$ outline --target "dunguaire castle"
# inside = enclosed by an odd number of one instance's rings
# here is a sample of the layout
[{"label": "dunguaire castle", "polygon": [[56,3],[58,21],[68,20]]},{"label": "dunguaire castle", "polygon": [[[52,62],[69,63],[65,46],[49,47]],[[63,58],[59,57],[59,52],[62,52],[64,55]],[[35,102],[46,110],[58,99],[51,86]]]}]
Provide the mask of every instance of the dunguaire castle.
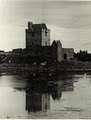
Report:
[{"label": "dunguaire castle", "polygon": [[44,55],[52,58],[55,60],[59,61],[59,62],[63,60],[68,60],[73,58],[74,56],[74,49],[72,48],[62,48],[62,44],[61,44],[60,40],[56,41],[54,40],[51,46],[50,43],[50,29],[47,28],[46,24],[43,23],[39,24],[33,24],[32,22],[28,22],[28,29],[24,30],[26,31],[26,49],[29,53],[30,54],[34,56],[40,56]]},{"label": "dunguaire castle", "polygon": [[[43,23],[39,24],[33,24],[32,22],[28,22],[28,27],[25,31],[26,46],[23,50],[22,48],[14,49],[12,51],[8,52],[1,51],[0,54],[1,56],[5,55],[6,56],[5,59],[7,61],[15,62],[20,59],[21,56],[25,58],[25,59],[29,59],[25,57],[27,56],[31,56],[31,60],[29,61],[32,61],[32,57],[34,59],[40,60],[38,59],[50,59],[56,61],[60,61],[58,62],[65,60],[69,60],[74,58],[74,49],[72,48],[62,48],[62,44],[61,44],[60,40],[54,40],[51,45],[50,42],[50,29],[47,28],[46,24]],[[17,56],[15,57],[13,56]],[[22,60],[24,60],[23,58]],[[18,59],[17,57],[18,56]],[[25,61],[26,63],[26,60]]]}]

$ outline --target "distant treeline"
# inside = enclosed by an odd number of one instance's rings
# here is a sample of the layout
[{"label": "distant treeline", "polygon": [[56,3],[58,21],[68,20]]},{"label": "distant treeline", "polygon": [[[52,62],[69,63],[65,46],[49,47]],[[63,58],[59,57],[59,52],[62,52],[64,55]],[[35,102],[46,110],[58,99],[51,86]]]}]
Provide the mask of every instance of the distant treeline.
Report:
[{"label": "distant treeline", "polygon": [[85,61],[83,62],[87,61],[89,62],[90,60],[91,62],[91,54],[86,51],[81,51],[80,49],[80,52],[76,53],[74,53],[74,59],[80,61]]}]

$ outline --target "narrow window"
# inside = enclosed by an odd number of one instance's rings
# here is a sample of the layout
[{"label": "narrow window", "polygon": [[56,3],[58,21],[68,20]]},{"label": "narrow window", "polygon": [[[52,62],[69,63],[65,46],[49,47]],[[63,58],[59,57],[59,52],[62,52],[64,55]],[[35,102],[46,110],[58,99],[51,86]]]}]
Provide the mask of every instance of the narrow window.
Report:
[{"label": "narrow window", "polygon": [[34,37],[34,32],[32,32],[32,37]]},{"label": "narrow window", "polygon": [[45,36],[47,37],[47,32],[45,32]]},{"label": "narrow window", "polygon": [[64,56],[64,60],[67,60],[67,54],[65,52]]},{"label": "narrow window", "polygon": [[45,110],[47,110],[47,103],[45,103]]},{"label": "narrow window", "polygon": [[47,41],[45,41],[45,46],[47,46]]}]

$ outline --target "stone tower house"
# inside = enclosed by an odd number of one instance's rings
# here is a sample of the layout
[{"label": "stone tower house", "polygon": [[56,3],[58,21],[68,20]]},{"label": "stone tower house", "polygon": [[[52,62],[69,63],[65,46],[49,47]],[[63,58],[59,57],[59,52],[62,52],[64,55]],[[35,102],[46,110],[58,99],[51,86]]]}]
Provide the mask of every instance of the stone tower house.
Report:
[{"label": "stone tower house", "polygon": [[46,58],[50,57],[51,58],[54,60],[59,61],[65,60],[69,60],[73,58],[74,58],[74,49],[72,48],[62,48],[62,44],[61,44],[60,40],[56,41],[54,40],[51,46],[50,43],[50,29],[47,28],[46,24],[43,23],[39,24],[33,24],[32,22],[28,22],[28,28],[26,30],[26,48],[28,53],[33,56],[38,56],[43,57],[41,56],[46,56]]},{"label": "stone tower house", "polygon": [[28,29],[26,29],[26,49],[30,49],[31,46],[50,46],[50,30],[48,29],[47,28],[45,24],[44,23],[38,24],[33,24],[32,22],[28,22]]}]

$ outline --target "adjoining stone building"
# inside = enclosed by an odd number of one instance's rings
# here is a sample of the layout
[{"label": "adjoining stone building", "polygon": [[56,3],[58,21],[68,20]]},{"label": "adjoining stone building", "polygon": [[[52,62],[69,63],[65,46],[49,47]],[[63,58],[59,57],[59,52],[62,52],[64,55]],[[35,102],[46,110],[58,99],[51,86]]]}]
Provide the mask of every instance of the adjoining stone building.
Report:
[{"label": "adjoining stone building", "polygon": [[56,41],[54,40],[51,46],[50,43],[50,29],[47,28],[46,24],[43,23],[39,24],[33,24],[32,22],[28,22],[28,29],[26,29],[26,49],[29,53],[30,54],[34,56],[40,56],[44,55],[50,57],[55,60],[60,61],[64,60],[68,60],[72,58],[74,58],[74,49],[72,48],[62,48],[62,44],[61,44],[60,40]]}]

